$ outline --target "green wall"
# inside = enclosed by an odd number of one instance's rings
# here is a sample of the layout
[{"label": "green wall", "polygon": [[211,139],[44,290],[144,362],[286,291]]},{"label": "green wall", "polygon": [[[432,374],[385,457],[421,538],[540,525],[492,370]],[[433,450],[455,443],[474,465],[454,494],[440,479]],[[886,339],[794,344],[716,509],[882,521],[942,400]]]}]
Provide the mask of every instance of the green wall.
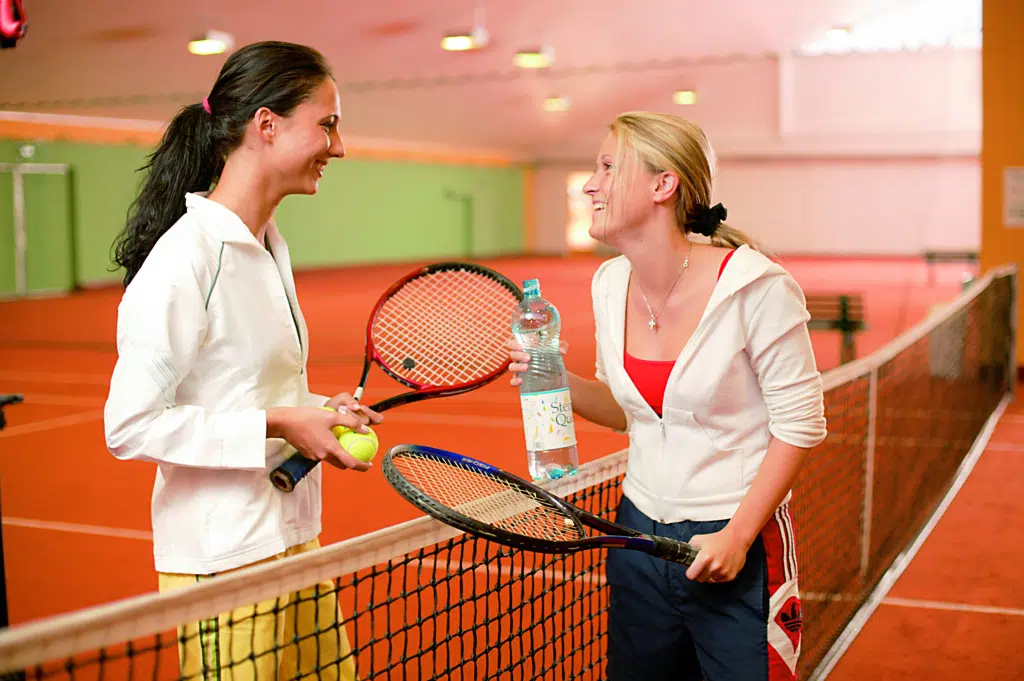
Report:
[{"label": "green wall", "polygon": [[[294,267],[453,257],[483,257],[524,251],[523,217],[524,176],[520,167],[500,168],[357,159],[345,159],[329,165],[316,196],[292,196],[282,202],[275,219],[288,240]],[[119,272],[111,272],[111,245],[124,223],[126,211],[139,186],[141,175],[135,171],[144,164],[150,149],[129,145],[108,145],[66,142],[36,142],[33,163],[70,163],[72,170],[71,200],[75,269],[79,285],[121,280]],[[20,141],[0,140],[0,161],[16,162]],[[445,194],[451,192],[472,197],[471,205]]]}]

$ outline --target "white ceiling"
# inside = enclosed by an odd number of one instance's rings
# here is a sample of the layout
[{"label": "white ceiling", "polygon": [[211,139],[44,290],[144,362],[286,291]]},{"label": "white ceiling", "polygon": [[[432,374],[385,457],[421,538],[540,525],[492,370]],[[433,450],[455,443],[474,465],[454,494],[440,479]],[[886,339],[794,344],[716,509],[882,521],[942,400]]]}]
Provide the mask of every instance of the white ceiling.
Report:
[{"label": "white ceiling", "polygon": [[[342,91],[343,129],[347,136],[500,151],[518,156],[543,157],[574,154],[593,147],[609,118],[619,111],[640,108],[672,110],[671,93],[688,84],[688,76],[702,60],[728,64],[788,51],[820,38],[832,26],[853,24],[905,4],[906,0],[506,0],[295,0],[290,3],[249,0],[24,0],[30,30],[17,48],[0,51],[0,109],[166,121],[181,105],[200,100],[213,81],[225,56],[199,57],[186,52],[186,41],[210,28],[231,32],[237,45],[264,39],[289,40],[313,45],[328,56]],[[440,39],[447,31],[472,26],[475,10],[483,6],[491,43],[480,52],[450,53],[440,50]],[[511,64],[514,51],[544,43],[555,49],[555,64],[545,72],[518,70]],[[568,93],[574,105],[567,113],[548,113],[540,106],[545,96]]]}]

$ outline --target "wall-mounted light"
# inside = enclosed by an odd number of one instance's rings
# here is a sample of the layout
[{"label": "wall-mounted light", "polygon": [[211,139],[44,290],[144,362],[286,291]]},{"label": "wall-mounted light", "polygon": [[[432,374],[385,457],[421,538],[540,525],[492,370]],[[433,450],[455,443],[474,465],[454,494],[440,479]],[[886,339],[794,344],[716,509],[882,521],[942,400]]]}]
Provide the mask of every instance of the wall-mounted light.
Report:
[{"label": "wall-mounted light", "polygon": [[202,36],[192,40],[188,44],[188,49],[190,53],[198,55],[205,56],[220,54],[230,49],[234,43],[233,37],[227,32],[211,30],[206,33]]}]

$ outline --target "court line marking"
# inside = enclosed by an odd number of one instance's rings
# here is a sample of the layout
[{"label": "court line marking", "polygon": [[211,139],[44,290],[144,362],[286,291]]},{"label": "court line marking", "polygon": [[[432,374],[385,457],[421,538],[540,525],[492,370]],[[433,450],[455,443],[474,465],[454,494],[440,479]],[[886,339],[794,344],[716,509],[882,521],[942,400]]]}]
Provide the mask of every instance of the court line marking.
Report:
[{"label": "court line marking", "polygon": [[135,530],[85,524],[38,520],[27,518],[5,516],[1,519],[3,525],[8,526],[83,534],[110,537],[152,541],[152,533],[147,531]]},{"label": "court line marking", "polygon": [[1024,444],[1018,444],[1010,442],[990,442],[986,448],[986,451],[1013,452],[1024,452]]},{"label": "court line marking", "polygon": [[65,373],[43,372],[0,371],[0,380],[7,381],[62,383],[69,383],[110,386],[110,374],[73,374]]},{"label": "court line marking", "polygon": [[10,426],[0,432],[0,440],[21,435],[25,435],[88,422],[103,418],[104,413],[102,409],[87,412],[15,426]]},{"label": "court line marking", "polygon": [[882,604],[892,606],[908,608],[963,612],[1017,616],[1024,616],[1024,609],[950,602],[935,601],[918,599],[888,597],[882,600]]},{"label": "court line marking", "polygon": [[93,407],[103,407],[105,403],[105,398],[101,396],[88,396],[44,393],[21,393],[25,404],[34,404],[50,406],[70,406]]}]

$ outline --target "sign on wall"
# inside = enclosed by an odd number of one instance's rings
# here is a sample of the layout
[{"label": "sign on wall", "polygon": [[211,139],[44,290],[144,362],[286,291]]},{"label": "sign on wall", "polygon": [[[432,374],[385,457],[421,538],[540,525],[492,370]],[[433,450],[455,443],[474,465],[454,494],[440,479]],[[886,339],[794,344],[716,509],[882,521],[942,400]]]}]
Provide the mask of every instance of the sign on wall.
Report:
[{"label": "sign on wall", "polygon": [[1024,167],[1004,167],[1004,225],[1008,227],[1024,227]]}]

